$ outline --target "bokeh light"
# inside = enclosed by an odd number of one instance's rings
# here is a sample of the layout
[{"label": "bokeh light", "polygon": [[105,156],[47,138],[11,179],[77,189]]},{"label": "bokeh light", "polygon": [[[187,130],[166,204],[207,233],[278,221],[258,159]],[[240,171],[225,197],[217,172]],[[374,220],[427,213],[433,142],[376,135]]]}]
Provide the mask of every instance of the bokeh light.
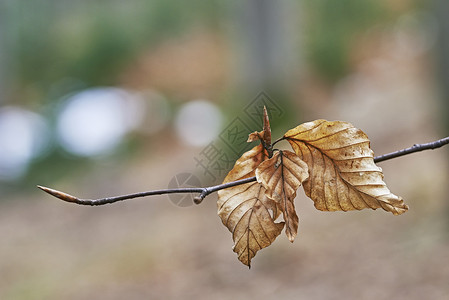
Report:
[{"label": "bokeh light", "polygon": [[26,173],[28,165],[33,158],[37,157],[43,153],[49,144],[48,142],[50,138],[48,125],[43,117],[35,113],[18,107],[8,106],[0,109],[0,180],[7,181],[18,179]]},{"label": "bokeh light", "polygon": [[175,124],[175,128],[178,135],[186,144],[194,146],[205,146],[217,137],[221,128],[222,120],[222,115],[219,109],[213,104],[204,100],[196,100],[188,103],[181,107],[176,117]]},{"label": "bokeh light", "polygon": [[141,122],[144,116],[139,104],[141,98],[132,95],[124,90],[116,88],[96,88],[83,91],[68,98],[59,116],[57,126],[58,138],[63,148],[70,153],[80,156],[95,156],[110,153],[122,140],[127,133],[138,126]]}]

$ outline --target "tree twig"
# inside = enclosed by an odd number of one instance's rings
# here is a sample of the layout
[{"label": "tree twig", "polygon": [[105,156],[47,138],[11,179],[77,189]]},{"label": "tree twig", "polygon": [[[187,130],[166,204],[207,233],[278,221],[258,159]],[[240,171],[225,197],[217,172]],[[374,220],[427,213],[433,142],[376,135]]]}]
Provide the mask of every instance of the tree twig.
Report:
[{"label": "tree twig", "polygon": [[405,155],[420,151],[439,148],[447,144],[449,144],[449,137],[446,137],[436,141],[423,144],[415,144],[411,147],[390,153],[375,157],[373,162],[380,162]]},{"label": "tree twig", "polygon": [[[199,204],[203,201],[205,197],[214,192],[227,188],[255,181],[257,180],[255,176],[223,184],[221,184],[209,187],[166,189],[148,191],[113,197],[110,197],[98,199],[81,199],[60,191],[38,185],[37,187],[51,195],[64,201],[78,204],[95,206],[107,204],[130,199],[156,195],[179,193],[199,193],[199,195],[194,198],[194,203]],[[435,149],[443,146],[449,143],[449,137],[447,137],[433,142],[422,144],[416,144],[411,147],[390,153],[374,157],[374,162],[380,162],[416,152],[431,149]]]},{"label": "tree twig", "polygon": [[98,199],[82,199],[60,191],[38,185],[37,187],[47,193],[66,202],[70,202],[82,205],[86,205],[95,206],[107,204],[130,199],[144,197],[148,196],[178,193],[199,193],[201,194],[193,199],[196,204],[200,204],[205,197],[210,194],[216,191],[227,188],[251,182],[256,180],[256,176],[247,178],[227,183],[209,187],[201,188],[187,188],[165,189],[142,192],[113,197],[109,197]]}]

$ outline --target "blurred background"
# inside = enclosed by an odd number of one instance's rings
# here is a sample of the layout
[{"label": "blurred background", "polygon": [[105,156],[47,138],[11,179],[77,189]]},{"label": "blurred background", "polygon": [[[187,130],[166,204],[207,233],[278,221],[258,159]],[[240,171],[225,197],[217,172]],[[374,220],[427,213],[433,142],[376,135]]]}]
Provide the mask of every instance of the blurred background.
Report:
[{"label": "blurred background", "polygon": [[283,299],[444,299],[449,296],[449,242],[448,149],[428,151],[380,163],[391,192],[403,197],[411,209],[399,218],[382,211],[371,211],[326,213],[315,210],[312,202],[299,190],[296,204],[300,222],[298,239],[291,245],[283,234],[254,258],[251,271],[241,264],[232,250],[232,237],[216,215],[216,195],[210,195],[200,206],[193,206],[190,200],[160,196],[99,207],[82,207],[58,201],[36,189],[37,183],[86,198],[103,197],[180,185],[192,186],[220,183],[239,155],[248,147],[244,142],[248,133],[260,129],[260,110],[265,103],[270,110],[274,139],[301,123],[319,118],[349,121],[369,135],[375,156],[444,137],[449,133],[449,1],[388,0],[207,1],[153,0],[111,1],[0,0],[0,299],[246,299],[256,297]]}]

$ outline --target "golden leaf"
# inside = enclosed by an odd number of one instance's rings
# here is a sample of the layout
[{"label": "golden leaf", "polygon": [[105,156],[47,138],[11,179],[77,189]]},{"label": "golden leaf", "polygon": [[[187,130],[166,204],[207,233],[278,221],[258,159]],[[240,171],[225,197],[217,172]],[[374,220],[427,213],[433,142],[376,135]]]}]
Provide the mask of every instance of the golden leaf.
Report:
[{"label": "golden leaf", "polygon": [[[279,216],[280,212],[275,201],[274,201],[265,196],[265,188],[257,182],[251,182],[245,184],[221,190],[218,193],[218,214],[224,224],[233,235],[234,244],[233,251],[238,254],[238,259],[246,265],[250,266],[251,260],[256,254],[256,252],[270,245],[282,231],[284,222],[276,223],[273,221]],[[223,183],[230,182],[254,176],[255,170],[259,164],[267,158],[267,153],[261,144],[243,154],[240,159],[238,159],[233,168],[226,177]]]},{"label": "golden leaf", "polygon": [[373,153],[369,146],[369,140],[366,134],[349,123],[340,121],[315,120],[298,126],[286,132],[284,137],[291,145],[297,155],[308,164],[309,172],[309,179],[303,183],[305,194],[313,200],[317,209],[325,211],[339,211],[360,210],[366,208],[376,209],[381,208],[396,215],[404,213],[409,208],[404,203],[402,198],[391,193],[384,182],[382,171],[374,162]]},{"label": "golden leaf", "polygon": [[294,153],[290,151],[281,151],[275,153],[272,158],[264,161],[257,167],[256,172],[257,181],[266,189],[266,195],[271,199],[279,203],[283,213],[284,220],[286,224],[286,234],[290,241],[293,242],[297,234],[299,219],[296,213],[294,205],[294,199],[296,196],[296,191],[303,181],[309,177],[307,164],[303,161]]}]

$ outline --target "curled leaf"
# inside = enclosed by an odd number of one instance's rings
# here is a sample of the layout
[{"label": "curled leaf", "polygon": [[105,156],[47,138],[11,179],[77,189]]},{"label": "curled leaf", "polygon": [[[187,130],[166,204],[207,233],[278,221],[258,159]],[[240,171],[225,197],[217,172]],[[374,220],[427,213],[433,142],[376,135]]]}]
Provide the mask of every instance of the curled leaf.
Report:
[{"label": "curled leaf", "polygon": [[256,131],[251,133],[250,133],[248,138],[247,141],[248,143],[260,140],[264,140],[263,139],[264,132],[262,131],[258,132]]},{"label": "curled leaf", "polygon": [[271,157],[273,153],[272,149],[271,140],[271,129],[268,116],[267,110],[265,106],[264,107],[263,126],[263,130],[259,132],[256,131],[250,134],[249,135],[247,142],[251,142],[255,141],[260,140],[263,146],[267,151],[269,157]]},{"label": "curled leaf", "polygon": [[269,159],[264,161],[257,167],[256,172],[257,181],[266,189],[266,195],[271,199],[279,203],[283,213],[284,220],[286,224],[286,234],[290,241],[293,242],[297,234],[299,219],[296,213],[294,205],[294,199],[296,196],[296,191],[303,181],[309,177],[307,164],[298,157],[295,153],[288,151],[278,151]]},{"label": "curled leaf", "polygon": [[[270,245],[281,232],[284,226],[284,222],[276,223],[274,220],[279,216],[280,212],[276,202],[265,196],[265,188],[257,182],[249,183],[218,191],[218,214],[224,224],[232,234],[234,242],[233,251],[238,254],[238,259],[246,265],[250,266],[251,260],[256,254],[256,252]],[[239,158],[233,168],[225,178],[224,183],[246,178],[254,176],[258,165],[267,158],[267,153],[261,144],[248,151]]]},{"label": "curled leaf", "polygon": [[373,161],[373,152],[369,146],[370,142],[366,134],[349,123],[340,121],[315,120],[298,126],[286,132],[284,137],[291,145],[297,155],[309,166],[309,179],[303,183],[305,192],[314,202],[317,209],[325,211],[337,211],[360,210],[366,208],[376,209],[381,208],[396,215],[404,213],[409,208],[404,203],[403,199],[391,193],[384,182],[382,171]]},{"label": "curled leaf", "polygon": [[263,139],[265,146],[270,148],[271,150],[271,129],[268,116],[267,110],[265,106],[264,105],[264,109],[263,128]]}]

